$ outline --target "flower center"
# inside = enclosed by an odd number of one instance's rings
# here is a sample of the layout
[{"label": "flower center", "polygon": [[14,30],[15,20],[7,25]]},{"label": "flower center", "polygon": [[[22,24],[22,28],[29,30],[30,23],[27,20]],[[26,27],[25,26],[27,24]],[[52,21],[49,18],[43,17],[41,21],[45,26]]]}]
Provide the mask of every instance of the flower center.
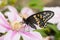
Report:
[{"label": "flower center", "polygon": [[23,24],[19,22],[15,22],[13,23],[12,24],[12,29],[17,31],[21,29]]}]

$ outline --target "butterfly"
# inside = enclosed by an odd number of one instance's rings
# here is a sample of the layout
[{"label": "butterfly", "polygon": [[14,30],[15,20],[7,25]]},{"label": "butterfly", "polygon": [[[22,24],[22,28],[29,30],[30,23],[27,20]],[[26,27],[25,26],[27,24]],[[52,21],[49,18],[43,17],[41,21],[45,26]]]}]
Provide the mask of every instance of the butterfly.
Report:
[{"label": "butterfly", "polygon": [[39,12],[30,16],[26,19],[23,18],[24,22],[28,25],[35,29],[36,29],[36,26],[34,24],[38,25],[40,27],[45,27],[47,23],[47,21],[53,17],[54,16],[54,12],[52,11],[41,11],[43,12]]}]

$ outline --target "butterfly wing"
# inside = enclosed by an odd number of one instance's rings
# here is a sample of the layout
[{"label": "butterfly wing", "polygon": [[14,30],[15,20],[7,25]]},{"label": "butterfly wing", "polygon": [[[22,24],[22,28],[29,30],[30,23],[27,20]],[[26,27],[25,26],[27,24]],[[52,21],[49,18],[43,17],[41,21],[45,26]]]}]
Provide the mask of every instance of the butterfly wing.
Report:
[{"label": "butterfly wing", "polygon": [[38,25],[40,27],[44,27],[49,19],[53,17],[54,16],[54,12],[50,11],[41,11],[43,12],[39,12],[28,17],[25,21],[25,23],[31,26],[31,27],[36,29],[35,25],[34,24]]}]

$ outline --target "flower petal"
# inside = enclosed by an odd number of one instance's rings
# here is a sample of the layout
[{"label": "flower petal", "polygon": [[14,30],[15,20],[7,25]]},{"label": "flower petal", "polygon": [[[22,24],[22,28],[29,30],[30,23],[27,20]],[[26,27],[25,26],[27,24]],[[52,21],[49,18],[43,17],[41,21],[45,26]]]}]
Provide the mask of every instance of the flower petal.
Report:
[{"label": "flower petal", "polygon": [[16,32],[10,30],[10,32],[9,30],[7,34],[6,34],[4,39],[7,40],[8,39],[9,40],[13,40],[14,36],[15,36]]},{"label": "flower petal", "polygon": [[35,13],[32,11],[33,10],[27,7],[25,7],[21,10],[21,14],[25,17],[28,17],[32,15],[33,14]]},{"label": "flower petal", "polygon": [[17,21],[22,21],[22,19],[18,14],[17,10],[13,7],[12,6],[8,6],[9,12],[6,12],[5,15],[8,16],[10,22]]},{"label": "flower petal", "polygon": [[25,23],[25,28],[24,28],[27,33],[27,31],[31,31],[35,30],[35,29],[26,24]]},{"label": "flower petal", "polygon": [[4,33],[5,31],[6,33],[7,29],[0,25],[0,32]]},{"label": "flower petal", "polygon": [[10,12],[14,13],[18,13],[16,9],[12,6],[7,6],[7,8],[8,8]]},{"label": "flower petal", "polygon": [[0,13],[0,25],[8,29],[11,29],[9,24],[1,12]]},{"label": "flower petal", "polygon": [[[42,40],[42,36],[37,32],[20,32],[21,34],[25,36],[31,40]],[[37,34],[37,35],[36,36],[36,34]]]},{"label": "flower petal", "polygon": [[0,36],[0,40],[4,40],[4,36],[2,36],[1,38]]},{"label": "flower petal", "polygon": [[4,40],[11,40],[11,36],[12,32],[11,30],[9,31],[8,32],[5,36]]},{"label": "flower petal", "polygon": [[13,40],[19,40],[21,35],[19,34],[21,33],[16,32],[18,33],[14,35],[16,36],[13,37]]}]

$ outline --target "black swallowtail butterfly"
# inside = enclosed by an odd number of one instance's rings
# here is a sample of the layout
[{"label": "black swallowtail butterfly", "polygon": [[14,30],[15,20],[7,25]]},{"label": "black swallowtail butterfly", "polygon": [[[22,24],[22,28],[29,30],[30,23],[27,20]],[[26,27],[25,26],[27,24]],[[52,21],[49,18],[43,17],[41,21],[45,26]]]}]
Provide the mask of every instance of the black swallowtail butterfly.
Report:
[{"label": "black swallowtail butterfly", "polygon": [[26,19],[24,19],[24,21],[28,26],[29,24],[32,28],[36,29],[36,26],[34,24],[38,25],[40,27],[44,27],[49,19],[53,17],[54,16],[54,12],[52,11],[41,11],[43,12],[39,12],[30,16]]}]

